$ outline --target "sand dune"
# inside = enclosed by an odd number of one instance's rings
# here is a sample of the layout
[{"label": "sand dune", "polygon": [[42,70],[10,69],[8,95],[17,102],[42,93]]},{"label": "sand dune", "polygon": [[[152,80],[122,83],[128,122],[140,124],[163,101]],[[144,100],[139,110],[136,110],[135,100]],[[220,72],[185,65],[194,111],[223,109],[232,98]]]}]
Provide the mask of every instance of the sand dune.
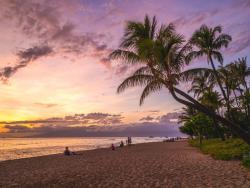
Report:
[{"label": "sand dune", "polygon": [[1,162],[0,165],[0,187],[33,187],[37,188],[42,187],[63,187],[67,188],[74,187],[81,187],[85,188],[90,187],[129,187],[201,187],[250,187],[250,172],[240,165],[239,161],[223,161],[215,160],[208,156],[200,153],[199,151],[191,147],[185,142],[175,142],[173,143],[151,143],[134,145],[113,151],[109,149],[100,149],[81,152],[81,155],[71,156],[55,155]]}]

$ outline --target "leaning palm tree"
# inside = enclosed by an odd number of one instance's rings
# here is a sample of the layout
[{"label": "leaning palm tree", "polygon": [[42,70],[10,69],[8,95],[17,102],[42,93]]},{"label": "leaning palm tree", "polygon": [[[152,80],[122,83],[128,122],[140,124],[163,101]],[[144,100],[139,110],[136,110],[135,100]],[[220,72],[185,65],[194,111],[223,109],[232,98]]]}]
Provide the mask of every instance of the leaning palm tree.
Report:
[{"label": "leaning palm tree", "polygon": [[[122,41],[118,49],[113,51],[110,55],[110,59],[118,59],[125,63],[134,64],[139,64],[141,67],[137,70],[129,77],[124,80],[117,89],[118,93],[119,93],[130,87],[139,86],[145,86],[140,98],[140,104],[142,104],[144,100],[150,93],[158,91],[165,86],[168,90],[175,100],[191,108],[193,108],[206,114],[227,125],[248,143],[250,144],[250,135],[243,130],[238,126],[224,118],[218,115],[213,111],[208,108],[177,87],[184,74],[185,76],[187,72],[181,72],[182,69],[186,62],[186,55],[191,49],[190,43],[184,44],[185,41],[183,36],[176,33],[173,24],[165,25],[161,25],[161,27],[157,28],[157,23],[155,17],[151,20],[146,16],[143,23],[139,22],[128,22]],[[198,70],[190,72],[195,72]]]},{"label": "leaning palm tree", "polygon": [[219,76],[215,66],[214,60],[217,60],[222,66],[223,62],[223,57],[219,50],[223,47],[225,47],[226,48],[231,40],[232,40],[231,36],[226,34],[222,33],[222,28],[221,26],[217,26],[213,28],[209,28],[208,26],[204,25],[203,25],[196,31],[195,31],[190,40],[190,43],[196,47],[193,51],[189,53],[188,57],[189,61],[194,58],[205,56],[206,56],[207,60],[208,63],[211,64],[217,82],[224,98],[227,104],[228,110],[230,109],[229,100],[224,90]]}]

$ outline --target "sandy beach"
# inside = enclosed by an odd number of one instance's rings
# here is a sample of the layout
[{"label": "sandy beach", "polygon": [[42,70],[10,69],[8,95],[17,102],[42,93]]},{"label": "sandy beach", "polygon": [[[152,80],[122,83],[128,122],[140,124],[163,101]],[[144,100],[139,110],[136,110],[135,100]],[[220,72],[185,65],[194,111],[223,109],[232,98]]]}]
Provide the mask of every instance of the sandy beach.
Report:
[{"label": "sandy beach", "polygon": [[147,187],[246,187],[250,187],[250,172],[242,166],[239,161],[225,161],[215,160],[210,157],[199,152],[196,148],[190,147],[186,141],[181,142],[165,143],[155,143],[139,144],[128,147],[120,148],[114,151],[107,149],[99,149],[81,152],[80,155],[71,156],[55,155],[46,156],[0,162],[0,187],[31,187],[63,187],[67,188],[74,187],[81,187],[85,188],[90,187]]}]

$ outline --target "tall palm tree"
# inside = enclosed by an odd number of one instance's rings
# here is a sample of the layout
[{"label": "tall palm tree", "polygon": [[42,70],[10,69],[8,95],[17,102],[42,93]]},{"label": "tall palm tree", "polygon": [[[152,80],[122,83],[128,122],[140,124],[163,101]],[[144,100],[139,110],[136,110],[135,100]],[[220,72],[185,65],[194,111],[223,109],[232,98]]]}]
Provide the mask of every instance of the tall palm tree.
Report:
[{"label": "tall palm tree", "polygon": [[233,89],[237,83],[239,81],[235,80],[235,75],[231,73],[233,73],[230,65],[226,65],[228,66],[220,66],[218,70],[217,70],[220,80],[220,81],[223,86],[223,88],[225,92],[226,97],[229,101],[230,97],[231,93],[232,93]]},{"label": "tall palm tree", "polygon": [[[248,120],[250,120],[250,105],[248,101],[247,103],[246,97],[249,96],[250,92],[249,87],[247,81],[247,77],[250,76],[250,68],[249,66],[248,68],[246,56],[245,58],[240,58],[236,61],[230,64],[231,69],[230,69],[232,74],[235,78],[233,82],[237,84],[236,87],[239,91],[240,90],[241,95],[241,99],[243,99],[243,103]],[[244,93],[242,92],[243,90],[244,92]],[[241,87],[242,85],[242,89]]]},{"label": "tall palm tree", "polygon": [[190,40],[190,43],[196,47],[196,49],[189,53],[188,58],[190,60],[194,58],[205,56],[206,56],[207,60],[208,63],[211,64],[213,70],[218,84],[222,93],[223,96],[227,104],[228,108],[230,108],[229,105],[229,101],[226,94],[224,90],[220,79],[214,63],[214,59],[218,61],[222,66],[223,62],[223,57],[219,50],[223,47],[225,47],[226,48],[231,40],[232,40],[231,36],[226,34],[222,33],[222,28],[221,26],[217,26],[213,28],[211,28],[205,25],[203,25],[196,31],[195,31]]},{"label": "tall palm tree", "polygon": [[119,93],[130,87],[139,86],[145,86],[140,99],[140,104],[142,104],[144,100],[150,93],[158,91],[165,86],[168,90],[175,100],[187,106],[195,109],[215,118],[233,129],[236,133],[250,144],[250,135],[243,130],[238,126],[217,114],[199,102],[177,87],[178,84],[181,79],[181,75],[186,75],[181,71],[186,62],[186,54],[191,51],[190,43],[184,44],[185,41],[183,36],[176,33],[173,24],[165,25],[161,25],[158,29],[155,17],[151,20],[148,16],[146,16],[143,23],[139,22],[128,22],[125,31],[122,41],[118,49],[113,51],[110,55],[110,59],[121,59],[124,63],[135,64],[139,64],[142,66],[129,77],[124,80],[117,89],[118,93]]},{"label": "tall palm tree", "polygon": [[[218,71],[220,77],[225,89],[226,93],[228,99],[230,99],[231,94],[233,93],[234,97],[234,101],[236,104],[239,109],[240,110],[244,109],[247,117],[248,116],[249,118],[250,109],[249,104],[245,103],[240,103],[240,100],[244,100],[246,98],[244,97],[248,92],[249,94],[249,88],[247,82],[247,77],[250,76],[250,67],[248,67],[246,62],[246,58],[242,58],[223,67],[221,67]],[[240,93],[240,96],[237,96],[236,92]],[[233,101],[231,100],[230,100],[231,104]]]},{"label": "tall palm tree", "polygon": [[244,58],[240,58],[236,61],[235,61],[232,63],[236,66],[234,67],[239,80],[240,80],[241,83],[244,87],[247,92],[249,90],[247,82],[247,80],[246,80],[249,75],[250,77],[250,67],[247,66],[247,59],[246,57]]}]

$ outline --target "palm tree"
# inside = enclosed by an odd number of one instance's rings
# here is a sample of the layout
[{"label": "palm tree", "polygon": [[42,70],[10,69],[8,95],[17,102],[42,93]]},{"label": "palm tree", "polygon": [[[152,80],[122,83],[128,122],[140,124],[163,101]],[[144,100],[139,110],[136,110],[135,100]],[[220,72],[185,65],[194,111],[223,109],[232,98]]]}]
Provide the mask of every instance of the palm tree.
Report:
[{"label": "palm tree", "polygon": [[201,72],[201,73],[196,75],[193,79],[191,83],[191,87],[188,91],[188,93],[192,92],[194,93],[194,97],[196,97],[198,98],[206,92],[211,91],[215,85],[213,73],[212,75],[211,72],[205,71],[207,72]]},{"label": "palm tree", "polygon": [[[229,65],[231,75],[234,75],[234,78],[233,83],[235,83],[235,89],[238,89],[239,92],[240,90],[241,96],[240,98],[243,99],[243,108],[245,108],[246,115],[249,121],[250,119],[250,106],[249,102],[244,102],[248,100],[246,100],[246,96],[249,96],[249,88],[247,82],[247,77],[250,76],[250,67],[247,66],[247,61],[246,57],[244,58],[240,58]],[[244,94],[243,92],[244,90]]]},{"label": "palm tree", "polygon": [[[151,93],[159,90],[164,87],[168,89],[168,90],[175,100],[189,107],[200,111],[210,116],[232,128],[236,133],[250,144],[250,135],[243,130],[238,126],[217,114],[199,102],[177,87],[184,74],[185,76],[188,71],[181,73],[181,71],[186,62],[186,55],[190,52],[191,48],[190,43],[184,44],[185,41],[183,36],[176,33],[173,24],[165,25],[161,25],[161,27],[157,28],[157,23],[155,17],[151,20],[146,16],[143,23],[139,22],[128,22],[125,31],[122,41],[118,49],[113,51],[110,55],[110,59],[121,59],[124,63],[135,64],[139,64],[142,66],[129,77],[124,80],[117,89],[118,93],[119,93],[130,87],[139,86],[145,86],[140,99],[140,104],[143,104],[144,99]],[[195,72],[193,69],[192,74]]]},{"label": "palm tree", "polygon": [[189,61],[194,58],[205,56],[206,56],[207,60],[208,63],[211,64],[217,82],[219,86],[223,96],[227,104],[228,110],[230,109],[229,102],[229,100],[222,86],[222,84],[219,76],[214,63],[213,59],[216,59],[222,66],[223,62],[223,57],[219,50],[223,47],[225,47],[226,48],[231,40],[232,40],[231,36],[226,34],[222,33],[222,28],[221,26],[217,26],[213,28],[209,28],[208,26],[204,25],[203,25],[196,31],[195,31],[190,40],[190,43],[196,47],[196,49],[189,53],[188,58]]},{"label": "palm tree", "polygon": [[182,112],[180,116],[179,115],[179,119],[178,123],[185,123],[191,120],[192,117],[197,114],[196,110],[192,108],[188,107],[183,107],[182,110]]},{"label": "palm tree", "polygon": [[220,66],[218,70],[217,70],[220,80],[220,81],[223,86],[223,90],[224,88],[225,94],[227,99],[230,100],[230,96],[232,92],[234,87],[236,86],[238,81],[236,80],[235,79],[235,74],[233,74],[232,70],[230,65],[226,65],[228,66]]},{"label": "palm tree", "polygon": [[215,111],[219,109],[219,107],[223,104],[221,103],[220,94],[216,91],[206,91],[208,92],[204,92],[202,96],[198,99],[202,102],[201,103],[205,105],[211,109]]},{"label": "palm tree", "polygon": [[137,22],[128,22],[126,30],[122,41],[120,45],[120,48],[114,51],[110,54],[110,58],[115,59],[120,59],[128,63],[139,63],[143,66],[133,73],[133,75],[124,80],[118,88],[118,93],[122,92],[129,87],[146,85],[142,93],[140,100],[140,105],[143,104],[145,98],[152,92],[159,90],[163,87],[167,87],[172,91],[175,89],[172,87],[178,83],[179,73],[185,64],[185,57],[186,53],[191,47],[187,45],[183,45],[184,40],[183,36],[176,33],[173,24],[166,25],[162,25],[156,33],[156,20],[154,16],[152,22],[147,15],[143,23]]},{"label": "palm tree", "polygon": [[246,79],[249,75],[250,77],[250,67],[247,66],[247,59],[246,57],[244,58],[240,58],[236,61],[234,61],[235,68],[238,74],[236,75],[240,76],[238,78],[243,86],[244,86],[246,91],[248,91],[249,90],[248,85]]},{"label": "palm tree", "polygon": [[[224,89],[225,87],[226,94],[228,99],[230,99],[231,94],[233,93],[234,97],[234,101],[236,104],[240,111],[242,107],[245,111],[246,116],[249,117],[250,109],[249,104],[244,105],[244,103],[240,103],[240,99],[244,101],[245,97],[244,97],[249,91],[248,85],[247,82],[247,78],[250,74],[250,67],[248,67],[246,62],[246,58],[242,58],[225,66],[220,68],[218,71],[222,82],[225,86]],[[240,96],[237,96],[236,92],[240,92]],[[231,100],[230,100],[231,104],[233,101]]]}]

